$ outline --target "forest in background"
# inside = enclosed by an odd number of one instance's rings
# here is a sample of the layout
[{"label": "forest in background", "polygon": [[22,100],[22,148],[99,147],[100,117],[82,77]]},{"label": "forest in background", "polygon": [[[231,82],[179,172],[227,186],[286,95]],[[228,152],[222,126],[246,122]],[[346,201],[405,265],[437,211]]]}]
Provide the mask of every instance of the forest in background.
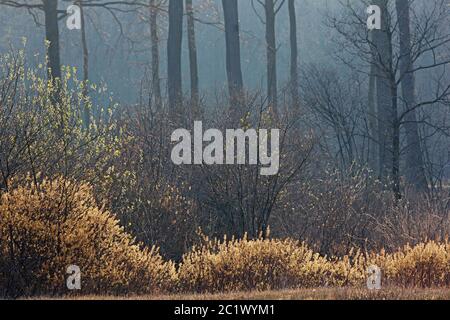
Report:
[{"label": "forest in background", "polygon": [[[449,199],[450,150],[450,72],[450,9],[446,0],[375,0],[371,1],[251,0],[152,0],[108,1],[0,0],[0,251],[0,294],[13,295],[61,292],[64,265],[78,262],[90,276],[92,292],[110,291],[124,293],[124,282],[138,292],[177,290],[198,291],[270,289],[297,286],[351,285],[362,282],[368,262],[375,262],[384,267],[393,284],[429,286],[448,285],[450,260],[447,239],[450,232]],[[200,119],[205,128],[280,129],[280,170],[275,176],[259,176],[259,165],[212,166],[176,166],[170,161],[172,132],[181,127],[190,129]],[[66,28],[67,7],[73,3],[81,9],[81,30]],[[381,8],[381,29],[367,29],[367,7],[372,4]],[[424,277],[420,261],[427,261],[428,278]],[[242,268],[226,277],[226,269]]]}]

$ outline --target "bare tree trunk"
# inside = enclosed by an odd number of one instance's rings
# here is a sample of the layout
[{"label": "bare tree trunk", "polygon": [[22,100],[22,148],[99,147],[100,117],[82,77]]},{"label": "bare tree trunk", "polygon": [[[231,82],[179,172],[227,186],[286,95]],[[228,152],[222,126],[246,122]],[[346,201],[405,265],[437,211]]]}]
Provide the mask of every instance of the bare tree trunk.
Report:
[{"label": "bare tree trunk", "polygon": [[158,111],[161,107],[162,97],[161,93],[159,67],[160,62],[159,59],[159,39],[157,22],[158,20],[158,10],[156,0],[150,0],[150,22],[151,44],[152,68],[152,94],[154,98],[155,107],[156,107]]},{"label": "bare tree trunk", "polygon": [[376,67],[376,95],[378,118],[379,170],[379,178],[384,182],[389,175],[390,169],[392,167],[393,143],[394,134],[393,129],[394,126],[392,114],[392,90],[390,81],[392,70],[392,52],[390,34],[390,27],[387,18],[389,14],[387,4],[387,0],[374,0],[374,4],[378,5],[381,9],[382,19],[382,26],[381,30],[372,30],[374,66]]},{"label": "bare tree trunk", "polygon": [[[83,80],[85,84],[83,88],[83,95],[86,100],[89,93],[89,87],[88,83],[89,77],[89,53],[87,44],[86,31],[86,27],[84,9],[82,3],[78,1],[77,5],[80,7],[81,23],[81,38],[83,54]],[[91,116],[90,112],[89,107],[86,102],[84,102],[83,115],[83,120],[85,128],[89,128],[90,124],[90,116]]]},{"label": "bare tree trunk", "polygon": [[171,115],[174,116],[181,113],[182,105],[182,72],[181,67],[182,45],[183,21],[183,0],[169,0],[169,19],[168,52],[168,80],[169,102],[169,107]]},{"label": "bare tree trunk", "polygon": [[299,105],[298,78],[298,54],[297,31],[297,25],[295,4],[295,0],[289,0],[289,9],[290,31],[290,39],[291,55],[290,74],[291,78],[290,81],[292,104],[295,113],[298,113],[299,109]]},{"label": "bare tree trunk", "polygon": [[191,107],[193,112],[193,116],[195,117],[199,116],[199,83],[198,70],[197,51],[195,33],[195,25],[193,5],[193,0],[186,0],[187,23],[188,37],[189,56],[190,66],[190,73],[191,95]]},{"label": "bare tree trunk", "polygon": [[400,173],[400,126],[398,114],[398,90],[396,82],[395,74],[391,74],[391,87],[392,107],[390,115],[392,120],[391,119],[392,131],[392,172],[393,192],[397,199],[401,199]]},{"label": "bare tree trunk", "polygon": [[268,101],[269,105],[272,109],[275,114],[277,114],[277,102],[278,98],[277,91],[277,74],[276,53],[277,49],[276,46],[275,23],[275,15],[276,17],[274,0],[265,0],[265,4],[266,26],[266,35],[267,65],[267,79]]},{"label": "bare tree trunk", "polygon": [[238,4],[237,0],[222,0],[222,2],[224,13],[225,33],[226,43],[226,66],[231,107],[235,110],[239,110],[239,106],[241,105],[243,96],[243,81],[241,65],[240,36],[238,10]]},{"label": "bare tree trunk", "polygon": [[402,96],[405,106],[405,110],[406,114],[404,118],[406,123],[405,125],[407,142],[406,159],[406,176],[407,182],[421,190],[427,190],[428,185],[425,172],[423,156],[416,114],[414,107],[416,102],[415,95],[415,81],[414,74],[409,71],[413,69],[411,54],[410,14],[410,9],[409,0],[396,0],[396,7],[400,36],[400,73],[402,89]]},{"label": "bare tree trunk", "polygon": [[374,172],[378,172],[378,156],[377,143],[379,135],[377,128],[377,113],[375,100],[376,96],[376,69],[374,64],[372,63],[370,67],[369,83],[368,106],[367,114],[368,124],[368,133],[369,137],[368,142],[368,162],[369,168],[373,170]]},{"label": "bare tree trunk", "polygon": [[388,8],[388,0],[377,0],[373,2],[380,7],[382,17],[381,26],[381,30],[373,30],[373,51],[374,61],[376,68],[376,81],[379,141],[380,180],[385,181],[387,176],[391,179],[393,191],[397,199],[401,198],[400,181],[400,127],[398,111],[398,90],[393,63],[392,38],[390,15]]},{"label": "bare tree trunk", "polygon": [[56,80],[61,78],[60,56],[59,39],[58,14],[57,10],[58,2],[53,0],[43,0],[43,7],[44,9],[45,21],[46,41],[48,42],[47,55],[48,63],[47,65],[49,78]]}]

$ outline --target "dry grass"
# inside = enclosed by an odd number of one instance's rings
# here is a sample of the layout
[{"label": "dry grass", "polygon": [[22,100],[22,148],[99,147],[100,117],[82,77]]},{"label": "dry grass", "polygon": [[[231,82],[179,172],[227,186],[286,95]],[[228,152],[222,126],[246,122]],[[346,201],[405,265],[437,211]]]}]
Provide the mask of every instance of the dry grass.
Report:
[{"label": "dry grass", "polygon": [[450,288],[420,289],[386,288],[379,291],[372,291],[362,288],[318,288],[316,289],[304,289],[292,290],[255,292],[245,292],[209,295],[205,294],[177,295],[147,296],[124,296],[120,297],[108,296],[84,296],[74,297],[48,298],[42,297],[36,299],[41,300],[53,299],[73,300],[201,300],[292,300],[450,300]]}]

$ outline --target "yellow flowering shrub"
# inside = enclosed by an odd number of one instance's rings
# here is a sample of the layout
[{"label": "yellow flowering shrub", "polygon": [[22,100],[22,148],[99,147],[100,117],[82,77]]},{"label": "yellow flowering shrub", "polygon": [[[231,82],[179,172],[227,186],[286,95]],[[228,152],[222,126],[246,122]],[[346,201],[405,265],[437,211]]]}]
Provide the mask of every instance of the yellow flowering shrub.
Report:
[{"label": "yellow flowering shrub", "polygon": [[293,240],[266,240],[262,239],[250,240],[244,239],[240,240],[208,241],[205,245],[193,248],[191,252],[185,255],[179,267],[179,279],[181,287],[186,291],[207,292],[253,290],[263,290],[292,287],[311,287],[325,285],[324,281],[329,270],[328,261],[309,249],[306,245]]},{"label": "yellow flowering shrub", "polygon": [[18,296],[72,294],[66,287],[67,267],[71,265],[79,266],[81,270],[82,294],[148,294],[178,291],[183,292],[218,292],[325,287],[364,287],[367,279],[367,267],[377,265],[382,271],[383,286],[418,287],[429,287],[450,286],[450,244],[447,240],[441,243],[431,241],[413,246],[408,245],[391,254],[384,251],[367,253],[355,248],[342,257],[328,257],[317,254],[304,243],[290,239],[256,239],[206,240],[202,245],[196,246],[185,254],[177,269],[174,262],[164,260],[156,248],[143,247],[120,225],[116,217],[96,202],[90,185],[60,178],[37,183],[26,177],[21,185],[0,196],[0,296]]},{"label": "yellow flowering shrub", "polygon": [[261,239],[253,240],[208,241],[202,246],[196,247],[189,253],[184,256],[179,268],[179,278],[181,290],[192,292],[220,292],[254,290],[267,290],[283,288],[307,288],[328,286],[333,287],[362,287],[366,285],[368,266],[377,265],[382,271],[383,286],[420,287],[450,286],[450,246],[448,242],[440,244],[433,242],[424,243],[413,246],[406,246],[397,252],[388,254],[384,252],[366,254],[357,249],[352,249],[346,256],[327,258],[313,252],[306,244],[291,240],[265,240]]},{"label": "yellow flowering shrub", "polygon": [[368,266],[367,261],[368,260],[365,254],[364,254],[359,250],[355,249],[351,249],[349,253],[342,257],[335,257],[331,259],[329,264],[330,270],[330,278],[328,282],[330,286],[338,287],[353,286],[362,284],[367,278],[366,270]]},{"label": "yellow flowering shrub", "polygon": [[388,254],[382,253],[377,256],[378,262],[383,271],[386,283],[404,287],[425,287],[450,286],[450,243],[447,241],[440,243],[430,241],[426,243],[421,243],[413,247],[409,245],[405,246],[400,250],[392,254]]},{"label": "yellow flowering shrub", "polygon": [[172,287],[176,276],[174,264],[163,260],[156,248],[148,249],[136,244],[133,238],[123,230],[118,221],[111,213],[96,204],[90,186],[86,184],[79,184],[60,178],[52,181],[45,180],[37,185],[28,181],[23,185],[1,196],[0,205],[0,289],[5,295],[68,294],[66,286],[66,268],[70,265],[78,265],[81,270],[82,293],[109,293],[114,294],[149,293],[167,291]]}]

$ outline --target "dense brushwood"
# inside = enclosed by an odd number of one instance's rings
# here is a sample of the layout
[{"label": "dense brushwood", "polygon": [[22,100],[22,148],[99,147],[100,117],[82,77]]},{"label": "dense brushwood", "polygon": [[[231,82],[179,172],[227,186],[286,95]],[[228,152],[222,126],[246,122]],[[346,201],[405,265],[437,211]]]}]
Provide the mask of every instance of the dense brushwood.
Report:
[{"label": "dense brushwood", "polygon": [[296,288],[364,286],[367,278],[366,271],[369,266],[378,265],[383,272],[383,285],[406,287],[442,287],[450,285],[450,245],[447,240],[441,243],[431,241],[413,246],[406,246],[394,252],[365,253],[355,248],[342,257],[326,257],[314,252],[307,244],[290,239],[235,239],[219,241],[207,239],[184,255],[177,268],[175,262],[163,260],[155,247],[150,249],[135,242],[132,236],[125,232],[114,215],[95,202],[91,185],[61,178],[52,180],[44,179],[40,184],[27,179],[13,190],[2,194],[0,202],[0,294],[8,296],[48,295],[69,294],[66,285],[66,268],[70,265],[80,266],[82,274],[82,294],[149,294],[169,292],[224,292]]},{"label": "dense brushwood", "polygon": [[413,246],[406,246],[393,253],[364,253],[356,249],[352,250],[345,256],[327,258],[313,252],[306,244],[291,240],[262,239],[252,240],[243,239],[227,241],[207,241],[204,245],[195,248],[189,253],[185,255],[179,270],[179,279],[181,287],[185,290],[197,292],[221,292],[249,290],[268,290],[284,288],[308,288],[328,286],[333,287],[362,286],[366,284],[368,266],[376,265],[382,269],[383,286],[418,287],[442,287],[450,285],[450,244],[446,241],[442,243],[433,242],[423,243]]},{"label": "dense brushwood", "polygon": [[86,184],[76,184],[68,180],[59,178],[52,181],[46,180],[36,185],[30,182],[2,196],[0,204],[0,290],[7,295],[22,295],[67,293],[65,278],[67,265],[78,265],[82,273],[82,293],[150,293],[159,292],[170,288],[175,272],[173,263],[163,261],[156,248],[141,248],[130,235],[124,232],[114,215],[97,205],[92,195],[92,188]]}]

